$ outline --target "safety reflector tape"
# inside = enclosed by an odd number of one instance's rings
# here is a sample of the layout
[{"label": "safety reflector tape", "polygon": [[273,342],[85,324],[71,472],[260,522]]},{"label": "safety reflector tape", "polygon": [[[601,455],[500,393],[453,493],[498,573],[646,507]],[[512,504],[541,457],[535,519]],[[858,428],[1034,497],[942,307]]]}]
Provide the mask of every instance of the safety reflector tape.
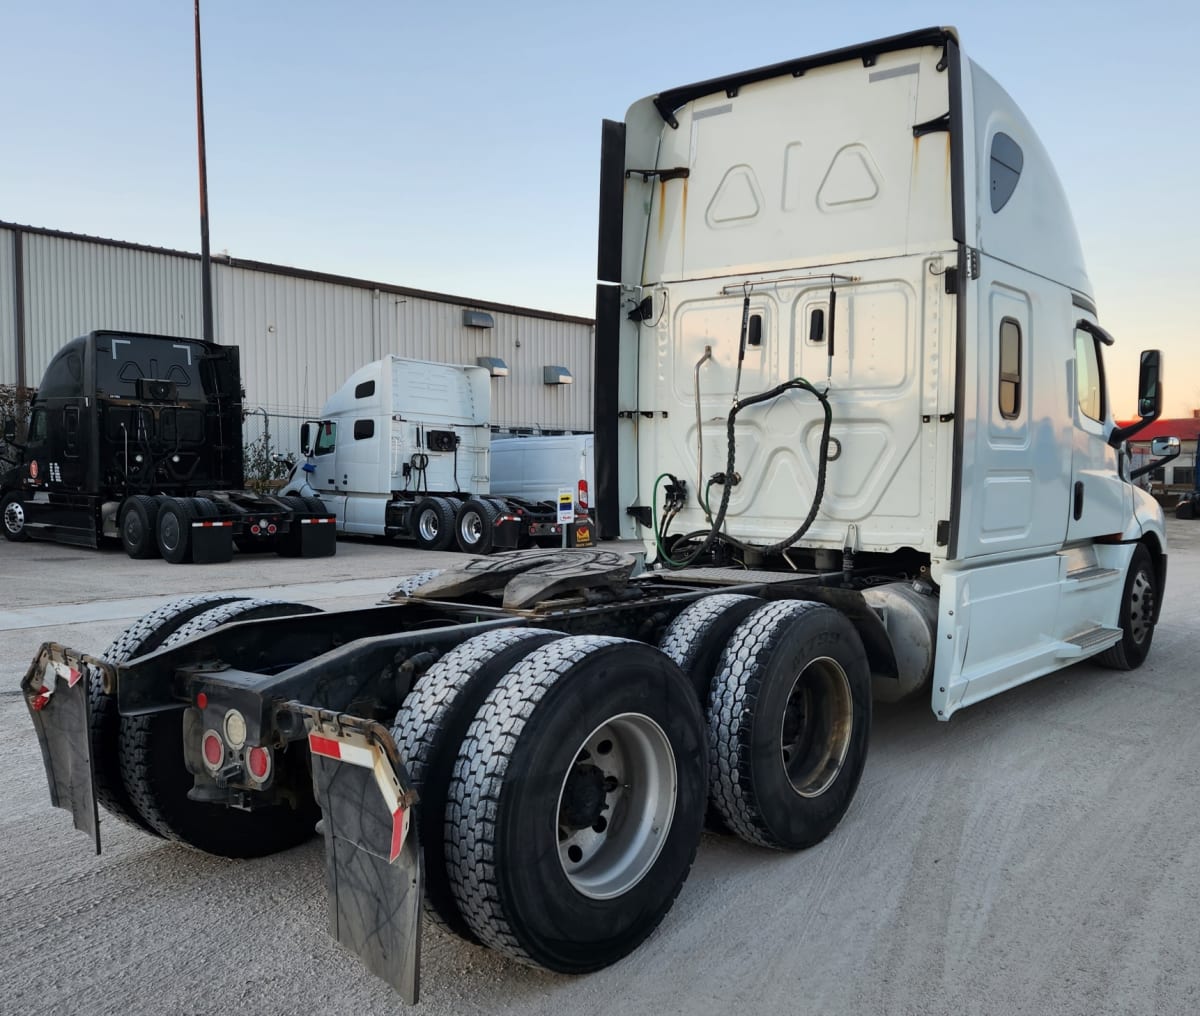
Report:
[{"label": "safety reflector tape", "polygon": [[410,813],[400,802],[399,786],[384,753],[360,736],[351,735],[358,744],[346,739],[328,737],[313,731],[309,733],[310,750],[314,754],[372,770],[391,817],[392,825],[389,854],[389,864],[399,857],[408,834],[410,823]]},{"label": "safety reflector tape", "polygon": [[363,747],[341,740],[325,737],[314,732],[309,734],[310,749],[312,753],[340,761],[370,769],[374,768],[374,755],[368,747]]},{"label": "safety reflector tape", "polygon": [[196,521],[191,523],[192,528],[232,527],[234,525],[233,521],[222,521],[207,520],[203,521]]},{"label": "safety reflector tape", "polygon": [[303,519],[299,520],[301,525],[318,524],[329,524],[335,522],[335,517],[327,517],[325,518],[319,518]]}]

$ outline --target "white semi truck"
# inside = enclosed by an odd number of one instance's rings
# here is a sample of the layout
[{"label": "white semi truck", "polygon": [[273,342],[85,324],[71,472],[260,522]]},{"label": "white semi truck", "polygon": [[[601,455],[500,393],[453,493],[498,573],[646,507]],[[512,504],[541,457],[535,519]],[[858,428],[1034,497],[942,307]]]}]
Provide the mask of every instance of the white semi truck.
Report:
[{"label": "white semi truck", "polygon": [[561,540],[564,525],[569,545],[590,545],[590,525],[581,505],[572,503],[572,521],[559,523],[556,493],[537,497],[541,489],[527,491],[507,467],[503,474],[514,488],[505,496],[491,494],[490,374],[485,368],[417,360],[391,355],[361,367],[327,401],[318,420],[305,423],[300,433],[304,460],[297,463],[282,491],[283,496],[318,498],[336,517],[337,533],[410,539],[423,549],[444,550],[456,546],[464,552],[488,554],[496,547],[508,548]]},{"label": "white semi truck", "polygon": [[22,683],[46,760],[52,799],[99,841],[96,805],[155,834],[222,855],[268,854],[306,837],[322,811],[333,935],[410,1000],[417,996],[421,915],[525,963],[571,973],[599,969],[633,950],[663,919],[688,875],[709,809],[731,833],[770,849],[801,850],[831,834],[850,805],[867,759],[873,693],[927,695],[938,717],[1083,658],[1132,669],[1148,655],[1166,580],[1167,545],[1160,507],[1126,478],[1123,441],[1161,409],[1160,356],[1142,353],[1136,425],[1117,428],[1106,390],[1104,331],[1063,192],[1038,137],[1005,91],[963,54],[953,29],[929,29],[660,92],[603,127],[596,345],[596,463],[601,531],[641,540],[645,560],[611,549],[502,555],[403,584],[382,607],[338,612],[224,596],[178,603],[142,620],[99,656],[45,644]]}]

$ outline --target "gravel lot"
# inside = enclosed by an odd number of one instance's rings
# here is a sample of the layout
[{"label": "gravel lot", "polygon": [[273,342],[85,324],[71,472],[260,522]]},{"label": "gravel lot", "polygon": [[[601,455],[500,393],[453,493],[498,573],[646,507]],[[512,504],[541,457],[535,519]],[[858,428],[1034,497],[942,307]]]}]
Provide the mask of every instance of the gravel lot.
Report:
[{"label": "gravel lot", "polygon": [[[728,1013],[914,1014],[1019,1013],[1194,1013],[1200,1011],[1200,698],[1196,678],[1196,604],[1200,602],[1200,522],[1170,521],[1170,585],[1153,652],[1142,670],[1123,674],[1082,663],[937,723],[924,702],[877,708],[871,755],[856,802],[834,836],[810,852],[784,856],[707,834],[688,883],[660,930],[633,956],[602,973],[573,979],[527,969],[427,927],[423,944],[423,1010],[434,1013]],[[336,558],[312,561],[243,556],[226,565],[182,567],[48,544],[0,545],[0,741],[6,749],[0,781],[0,950],[4,1013],[383,1013],[400,1009],[398,998],[327,937],[320,841],[272,858],[231,863],[162,843],[112,820],[104,823],[105,853],[96,858],[66,812],[50,809],[37,743],[16,686],[41,641],[48,638],[97,652],[132,619],[171,596],[207,590],[248,589],[332,607],[372,603],[400,576],[460,559],[367,542],[344,541]]]}]

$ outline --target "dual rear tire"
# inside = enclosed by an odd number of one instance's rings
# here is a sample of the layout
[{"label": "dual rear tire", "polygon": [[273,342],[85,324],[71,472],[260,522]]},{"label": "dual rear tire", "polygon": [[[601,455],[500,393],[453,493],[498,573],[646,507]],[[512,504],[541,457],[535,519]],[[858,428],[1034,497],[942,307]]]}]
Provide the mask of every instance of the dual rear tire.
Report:
[{"label": "dual rear tire", "polygon": [[706,792],[704,721],[695,696],[680,669],[655,648],[629,640],[524,629],[507,629],[478,636],[461,645],[423,676],[400,710],[393,733],[419,792],[428,905],[438,923],[524,962],[571,974],[600,969],[632,951],[662,920],[687,877],[698,844]]}]

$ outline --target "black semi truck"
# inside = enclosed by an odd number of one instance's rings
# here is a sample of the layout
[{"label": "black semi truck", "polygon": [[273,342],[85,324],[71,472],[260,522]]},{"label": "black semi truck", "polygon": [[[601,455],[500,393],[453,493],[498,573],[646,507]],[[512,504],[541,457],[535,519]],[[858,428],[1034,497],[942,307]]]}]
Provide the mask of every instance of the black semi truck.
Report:
[{"label": "black semi truck", "polygon": [[49,363],[31,407],[27,439],[17,445],[15,420],[5,420],[5,438],[18,452],[17,462],[0,474],[0,527],[9,540],[43,539],[97,548],[103,538],[119,539],[130,557],[160,557],[174,563],[228,561],[234,549],[271,549],[288,556],[327,556],[336,552],[335,519],[318,498],[272,496],[245,490],[242,439],[242,394],[238,348],[189,339],[115,331],[94,331],[67,343]]}]

